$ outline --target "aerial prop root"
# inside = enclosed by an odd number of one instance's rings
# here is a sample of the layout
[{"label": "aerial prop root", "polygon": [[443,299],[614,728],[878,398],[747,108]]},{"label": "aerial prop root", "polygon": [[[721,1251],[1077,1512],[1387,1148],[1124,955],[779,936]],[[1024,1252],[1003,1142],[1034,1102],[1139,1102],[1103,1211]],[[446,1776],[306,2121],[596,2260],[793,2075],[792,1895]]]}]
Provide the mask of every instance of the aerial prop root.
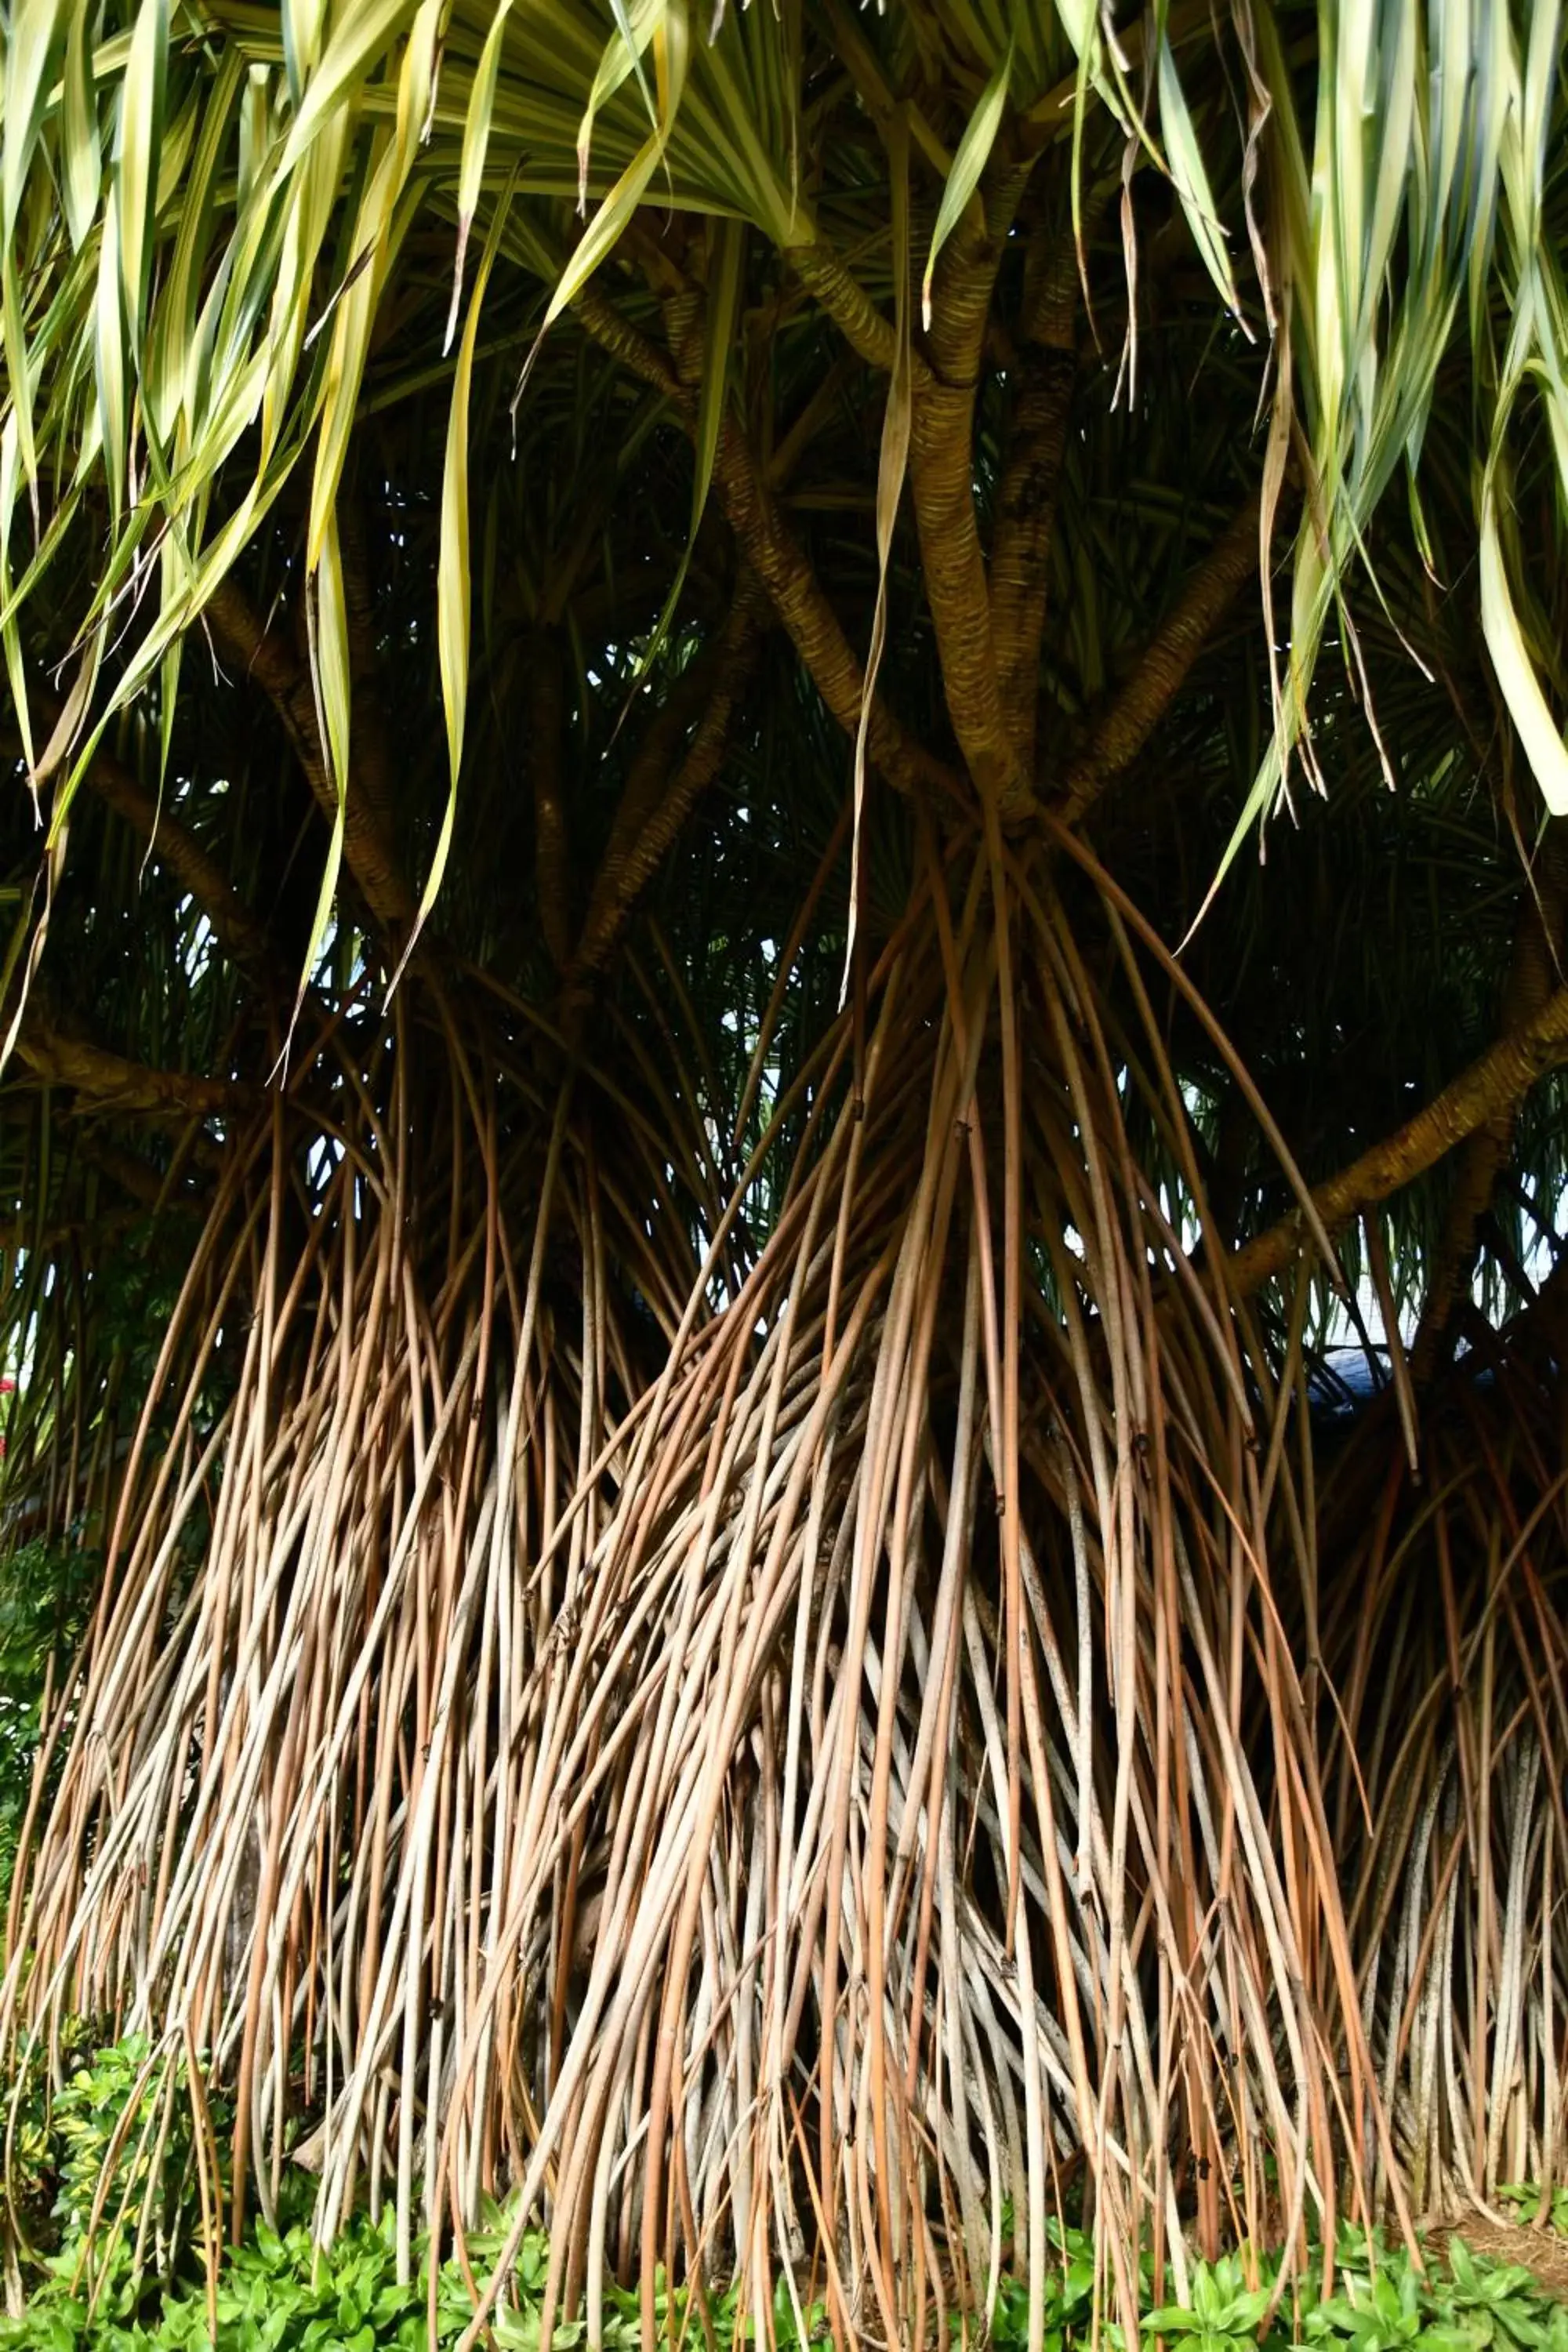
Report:
[{"label": "aerial prop root", "polygon": [[[952,883],[933,858],[872,975],[862,1084],[844,1062],[833,1108],[791,1165],[784,1212],[700,1363],[664,1391],[639,1440],[658,1471],[625,1482],[602,1527],[592,1578],[605,1644],[559,1769],[574,1790],[614,1723],[625,1764],[594,1851],[596,1942],[523,2179],[510,2250],[551,2198],[547,2324],[584,2296],[596,2335],[605,2272],[637,2259],[649,2327],[658,2265],[701,2286],[732,2273],[761,2334],[776,2280],[890,2340],[922,2341],[951,2301],[988,2302],[1005,2259],[1039,2280],[1073,2173],[1084,2165],[1111,2299],[1127,2311],[1141,2240],[1183,2281],[1189,2228],[1296,2242],[1308,2203],[1330,2222],[1341,2187],[1365,2211],[1358,2117],[1373,2098],[1306,1713],[1272,1579],[1271,1535],[1255,1465],[1269,1441],[1220,1274],[1175,1268],[1159,1185],[1136,1162],[1122,1094],[1137,1092],[1180,1167],[1196,1168],[1145,993],[1130,991],[1139,1036],[1120,1028],[1046,877],[980,856]],[[458,2181],[490,2021],[483,2006],[457,2057],[442,2178]],[[526,1937],[546,1898],[548,1846],[522,1879],[505,1939]],[[1016,1453],[1017,1602],[1010,1602],[1002,1463]],[[1005,1317],[1009,1247],[1030,1253],[1016,1330]],[[1005,967],[1016,993],[1010,1076],[998,1002]]]},{"label": "aerial prop root", "polygon": [[1568,1474],[1563,1467],[1561,1351],[1535,1307],[1456,1366],[1423,1396],[1419,1481],[1411,1476],[1401,1432],[1387,1409],[1369,1412],[1328,1468],[1321,1508],[1323,1671],[1340,1702],[1323,1727],[1324,1783],[1362,1983],[1362,2010],[1395,2150],[1417,2208],[1443,2212],[1475,2202],[1491,2210],[1509,2183],[1542,2182],[1546,2200],[1563,2170],[1563,2027],[1568,2016],[1568,1937],[1561,1902],[1568,1833],[1568,1657],[1563,1631],[1568,1556]]},{"label": "aerial prop root", "polygon": [[[234,2228],[248,2194],[271,2209],[289,2155],[316,2166],[323,2234],[361,2198],[393,2208],[405,2275],[422,2227],[463,2238],[489,2193],[518,2192],[513,2231],[549,2220],[547,2319],[583,2302],[597,2336],[606,2269],[693,2282],[731,2278],[763,2338],[776,2286],[894,2341],[931,2340],[951,2307],[989,2305],[1005,2262],[1040,2287],[1057,2225],[1080,2210],[1093,2227],[1107,2303],[1131,2320],[1141,2245],[1181,2292],[1191,2243],[1283,2239],[1401,2185],[1373,2075],[1298,1633],[1310,1566],[1287,1418],[1300,1409],[1300,1350],[1271,1370],[1211,1265],[1183,1253],[1175,1200],[1203,1223],[1199,1166],[1136,946],[1113,903],[1069,916],[1045,866],[999,843],[928,851],[867,981],[864,1056],[847,1015],[784,1087],[771,1138],[724,1190],[700,1101],[655,1085],[647,1057],[546,1085],[518,1026],[421,1032],[406,991],[379,1047],[344,1039],[315,1108],[324,1155],[277,1113],[244,1149],[172,1326],[70,1708],[65,1760],[28,1868],[1,2022],[14,2044],[70,2008],[190,2037],[236,2098]],[[744,1212],[768,1151],[786,1157],[773,1229],[752,1251]]]},{"label": "aerial prop root", "polygon": [[[386,1029],[330,1034],[313,1066],[249,1135],[235,1138],[121,1478],[106,1568],[87,1643],[55,1711],[59,1772],[18,1875],[0,2024],[14,2052],[73,2011],[160,2037],[178,2027],[235,2095],[235,2229],[248,2192],[270,2211],[295,2122],[317,2121],[324,2195],[395,2197],[405,2258],[410,2258],[417,2178],[433,2179],[445,2013],[464,2017],[485,1958],[486,1919],[505,1910],[512,1823],[542,1801],[533,1781],[550,1684],[647,1377],[661,1365],[695,1274],[690,1237],[712,1183],[706,1146],[629,1093],[637,1073],[565,1082],[517,1024],[456,1025],[416,1011],[407,991]],[[501,2186],[522,2118],[504,2084],[487,2101],[471,2193]],[[523,2107],[550,2056],[548,2016],[510,2045]],[[552,1924],[571,1948],[573,1898],[557,1885]]]}]

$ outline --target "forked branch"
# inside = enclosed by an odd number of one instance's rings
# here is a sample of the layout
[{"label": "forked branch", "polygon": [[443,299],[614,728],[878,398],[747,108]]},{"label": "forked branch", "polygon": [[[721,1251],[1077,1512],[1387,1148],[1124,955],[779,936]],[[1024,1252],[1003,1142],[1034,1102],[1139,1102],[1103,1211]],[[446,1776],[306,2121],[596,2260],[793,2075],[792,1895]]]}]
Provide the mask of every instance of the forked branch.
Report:
[{"label": "forked branch", "polygon": [[[714,483],[743,557],[765,591],[827,708],[845,732],[853,737],[858,725],[865,675],[803,547],[794,533],[750,444],[731,415],[721,426],[714,462]],[[606,299],[590,283],[574,305],[583,324],[599,344],[665,394],[688,431],[695,431],[696,406],[666,357],[620,317]],[[910,737],[880,701],[872,709],[868,749],[873,764],[900,790],[928,786],[962,799],[963,785],[944,764]]]},{"label": "forked branch", "polygon": [[[647,886],[697,800],[717,776],[730,739],[733,716],[761,643],[763,603],[756,583],[747,575],[739,585],[731,610],[708,656],[692,665],[690,690],[671,695],[667,727],[652,729],[627,781],[595,885],[572,969],[575,982],[602,969],[643,888]],[[701,714],[678,763],[676,751],[694,712]]]},{"label": "forked branch", "polygon": [[1244,504],[1187,582],[1175,607],[1145,648],[1137,664],[1097,724],[1089,741],[1068,772],[1061,814],[1068,824],[1079,823],[1102,792],[1130,767],[1171,705],[1221,617],[1248,577],[1257,575],[1259,564],[1259,498],[1256,492]]}]

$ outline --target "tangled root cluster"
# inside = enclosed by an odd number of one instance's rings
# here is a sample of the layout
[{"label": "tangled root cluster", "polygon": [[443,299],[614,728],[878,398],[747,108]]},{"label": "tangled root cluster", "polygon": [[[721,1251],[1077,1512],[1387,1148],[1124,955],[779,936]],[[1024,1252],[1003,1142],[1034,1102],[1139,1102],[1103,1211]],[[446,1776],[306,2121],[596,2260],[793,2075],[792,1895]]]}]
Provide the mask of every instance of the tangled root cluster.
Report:
[{"label": "tangled root cluster", "polygon": [[[863,993],[784,1091],[753,1160],[728,1166],[729,1112],[637,1041],[569,1076],[511,1012],[418,1020],[416,982],[384,1031],[336,1027],[253,1133],[235,1139],[131,1449],[70,1456],[68,1511],[112,1509],[108,1566],[84,1654],[59,1685],[16,1897],[2,2022],[14,2046],[78,2009],[201,2051],[234,2094],[237,2192],[270,2205],[289,2154],[316,2167],[323,2232],[360,2197],[395,2203],[405,2264],[418,2228],[462,2231],[492,2191],[552,2226],[551,2310],[597,2304],[605,2270],[738,2275],[763,2342],[776,2280],[889,2342],[932,2341],[951,2304],[983,2305],[1005,2260],[1043,2279],[1052,2215],[1092,2218],[1112,2307],[1135,2298],[1139,2243],[1183,2286],[1189,2245],[1242,2235],[1297,2244],[1341,2210],[1417,2208],[1556,2164],[1565,1942],[1563,1391],[1552,1367],[1521,1345],[1429,1410],[1415,1481],[1397,1427],[1373,1415],[1315,1484],[1304,1352],[1271,1359],[1218,1261],[1189,1253],[1173,1201],[1203,1223],[1200,1168],[1133,943],[1110,904],[1121,1022],[1043,871],[993,846],[956,888],[933,859]],[[764,1241],[747,1223],[764,1165],[777,1185]]]}]

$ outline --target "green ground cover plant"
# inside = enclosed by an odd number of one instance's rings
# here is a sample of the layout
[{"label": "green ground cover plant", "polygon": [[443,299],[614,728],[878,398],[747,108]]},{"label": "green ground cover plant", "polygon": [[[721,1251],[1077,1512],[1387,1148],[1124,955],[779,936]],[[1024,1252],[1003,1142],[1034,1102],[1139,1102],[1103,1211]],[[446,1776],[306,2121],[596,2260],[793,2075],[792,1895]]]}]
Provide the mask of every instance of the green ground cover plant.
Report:
[{"label": "green ground cover plant", "polygon": [[[93,2047],[86,2023],[74,2020],[68,2044],[80,2058],[52,2101],[34,2092],[13,2102],[12,2187],[37,2231],[20,2314],[0,2321],[0,2352],[430,2352],[458,2344],[472,2321],[476,2294],[505,2257],[512,2211],[490,2200],[481,2227],[431,2273],[428,2240],[417,2242],[415,2276],[399,2283],[395,2213],[353,2212],[328,2248],[316,2244],[308,2224],[315,2181],[299,2167],[284,2170],[274,2223],[257,2217],[241,2244],[218,2250],[212,2179],[204,2187],[184,2063],[160,2063],[141,2036]],[[1140,2335],[1181,2352],[1279,2352],[1300,2344],[1325,2352],[1568,2352],[1568,2307],[1547,2294],[1530,2270],[1473,2252],[1457,2234],[1440,2259],[1342,2222],[1329,2264],[1321,2244],[1283,2288],[1275,2254],[1245,2248],[1190,2264],[1185,2294],[1157,2299],[1148,2251],[1139,2262]],[[1053,2218],[1044,2289],[1046,2352],[1073,2352],[1094,2342],[1125,2352],[1126,2328],[1096,2314],[1097,2263],[1091,2234]],[[660,2272],[656,2304],[660,2339],[676,2347],[756,2342],[756,2326],[731,2290],[698,2299]],[[500,2352],[535,2352],[551,2249],[542,2231],[523,2233],[491,2326]],[[984,2330],[951,2314],[952,2339],[1010,2347],[1028,2343],[1029,2280],[1004,2271]],[[826,2301],[781,2277],[773,2300],[771,2342],[781,2352],[829,2338]],[[610,2279],[603,2283],[605,2345],[626,2352],[642,2342],[638,2293]],[[555,2320],[552,2343],[570,2352],[588,2333],[583,2315]],[[1521,2182],[1502,2194],[1523,2216],[1539,2209],[1541,2188]],[[228,2117],[210,2097],[205,2129],[220,2140]],[[1555,2192],[1553,2228],[1568,2216],[1568,2198]]]},{"label": "green ground cover plant", "polygon": [[[461,2263],[448,2258],[436,2272],[434,2337],[427,2248],[411,2284],[397,2283],[393,2221],[356,2214],[324,2251],[300,2219],[278,2231],[259,2221],[243,2246],[226,2252],[211,2287],[196,2269],[164,2288],[151,2288],[121,2240],[105,2259],[89,2262],[78,2239],[48,2259],[47,2274],[19,2317],[0,2323],[5,2352],[194,2352],[211,2342],[218,2352],[424,2352],[458,2344],[473,2317],[473,2300]],[[1321,2256],[1275,2311],[1273,2262],[1236,2252],[1192,2266],[1189,2302],[1152,2305],[1146,2273],[1140,2334],[1184,2352],[1279,2352],[1294,2344],[1340,2352],[1566,2352],[1568,2308],[1542,2294],[1528,2271],[1473,2255],[1456,2237],[1444,2262],[1418,2272],[1405,2250],[1356,2242],[1338,2250],[1335,2293],[1323,2296]],[[1070,2352],[1093,2341],[1092,2247],[1081,2231],[1062,2231],[1045,2288],[1047,2352]],[[503,2352],[532,2352],[541,2343],[541,2307],[550,2250],[542,2231],[523,2236],[509,2296],[493,2316],[494,2340]],[[658,2300],[661,2340],[689,2346],[755,2342],[754,2322],[738,2310],[733,2292],[707,2298],[706,2323],[687,2289],[669,2289],[661,2278]],[[797,2314],[782,2280],[774,2297],[773,2343],[782,2349],[828,2339],[825,2305],[814,2298]],[[1028,2282],[1005,2275],[991,2316],[988,2342],[1001,2348],[1027,2343]],[[637,2293],[605,2283],[604,2342],[615,2352],[629,2352],[642,2341]],[[501,2246],[508,2215],[494,2208],[489,2228],[470,2237],[466,2251],[479,2280]],[[566,2352],[585,2339],[582,2316],[556,2322],[552,2341]],[[1105,2322],[1099,2341],[1124,2352],[1126,2331]],[[952,2315],[953,2341],[986,2340]]]}]

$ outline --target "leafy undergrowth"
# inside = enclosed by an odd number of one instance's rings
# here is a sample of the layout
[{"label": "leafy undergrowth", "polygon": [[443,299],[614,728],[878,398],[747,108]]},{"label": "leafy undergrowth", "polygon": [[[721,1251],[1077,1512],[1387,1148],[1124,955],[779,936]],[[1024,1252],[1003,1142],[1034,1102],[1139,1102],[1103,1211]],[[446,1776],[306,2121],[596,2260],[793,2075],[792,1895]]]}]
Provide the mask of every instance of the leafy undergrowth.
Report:
[{"label": "leafy undergrowth", "polygon": [[[1498,2202],[1512,2209],[1522,2222],[1534,2222],[1540,2210],[1542,2192],[1538,2184],[1516,2183],[1502,2187],[1498,2192]],[[1549,2192],[1548,2209],[1550,2227],[1561,2236],[1568,2237],[1568,2188],[1555,2187]]]},{"label": "leafy undergrowth", "polygon": [[[316,2250],[302,2221],[279,2233],[260,2221],[245,2245],[225,2256],[213,2303],[198,2276],[160,2289],[135,2276],[129,2245],[121,2243],[89,2274],[78,2245],[50,2258],[50,2274],[19,2319],[0,2323],[0,2344],[10,2352],[204,2352],[216,2310],[216,2352],[429,2352],[427,2269],[414,2284],[398,2284],[391,2224],[356,2215],[329,2251]],[[1260,2337],[1264,2352],[1296,2343],[1340,2352],[1568,2352],[1568,2308],[1543,2296],[1528,2270],[1479,2260],[1456,2238],[1445,2266],[1419,2275],[1405,2252],[1342,2232],[1333,2296],[1321,2297],[1320,2271],[1310,2270]],[[1271,2302],[1269,2265],[1233,2254],[1193,2266],[1190,2305],[1169,2305],[1144,2314],[1146,2336],[1162,2336],[1172,2352],[1255,2352]],[[1094,2261],[1087,2240],[1068,2230],[1046,2285],[1046,2352],[1070,2352],[1089,2343]],[[548,2249],[542,2235],[528,2235],[518,2257],[510,2306],[497,2311],[493,2332],[502,2352],[535,2352]],[[455,2345],[471,2318],[472,2305],[462,2270],[449,2260],[437,2271],[435,2345]],[[1027,2343],[1027,2284],[1003,2279],[989,2341],[1008,2348]],[[698,2347],[705,2339],[699,2315],[684,2290],[660,2291],[660,2342]],[[606,2286],[605,2341],[613,2352],[628,2352],[641,2341],[637,2294]],[[717,2345],[755,2341],[731,2294],[710,2299],[709,2316]],[[803,2342],[793,2306],[782,2282],[773,2308],[773,2340],[783,2352]],[[468,2242],[477,2275],[500,2248],[503,2217]],[[564,2351],[584,2342],[583,2321],[557,2322],[553,2340]],[[820,2303],[805,2311],[807,2342],[826,2340],[826,2315]],[[1110,2352],[1125,2352],[1121,2330],[1101,2328]]]},{"label": "leafy undergrowth", "polygon": [[[134,2274],[128,2248],[86,2276],[78,2249],[50,2258],[52,2276],[16,2321],[0,2321],[0,2344],[10,2352],[201,2352],[216,2342],[216,2352],[429,2352],[428,2269],[422,2260],[415,2284],[398,2284],[391,2217],[377,2224],[362,2214],[353,2217],[327,2251],[316,2249],[302,2221],[279,2232],[258,2221],[247,2243],[226,2253],[211,2302],[205,2280],[195,2277],[153,2291]],[[529,2233],[517,2257],[511,2298],[495,2314],[492,2335],[503,2352],[532,2352],[541,2343],[540,2311],[549,2250],[543,2235]],[[472,2319],[472,2300],[460,2265],[447,2260],[437,2273],[435,2345],[453,2346]],[[614,2352],[629,2352],[641,2342],[637,2293],[606,2285],[604,2342]],[[660,2285],[660,2341],[702,2347],[703,2331],[683,2289],[668,2295]],[[467,2251],[479,2276],[499,2250],[504,2224],[497,2214],[494,2229],[471,2234]],[[721,2344],[737,2340],[733,2295],[710,2299],[710,2322]],[[792,2348],[802,2342],[786,2291],[781,2287],[774,2313],[777,2345]],[[552,2341],[564,2352],[584,2340],[581,2318],[557,2322]],[[820,2306],[806,2313],[808,2341],[825,2332]]]},{"label": "leafy undergrowth", "polygon": [[[1331,2294],[1326,2295],[1321,2248],[1275,2305],[1275,2263],[1235,2253],[1191,2265],[1189,2301],[1152,2307],[1145,2263],[1142,2333],[1177,2352],[1278,2352],[1302,2344],[1322,2352],[1568,2352],[1568,2307],[1544,2294],[1529,2269],[1475,2257],[1460,2236],[1450,2240],[1446,2263],[1430,2257],[1419,2271],[1405,2248],[1346,2225],[1337,2233]],[[1090,2341],[1093,2264],[1087,2241],[1068,2231],[1063,2264],[1047,2280],[1046,2343],[1048,2352],[1068,2352]],[[1027,2282],[1004,2279],[990,2336],[996,2346],[1023,2347],[1029,2340]],[[1100,2332],[1113,2352],[1123,2352],[1123,2332],[1112,2326]]]},{"label": "leafy undergrowth", "polygon": [[[163,2062],[135,2038],[88,2051],[52,2101],[26,2090],[16,2104],[9,2204],[27,2298],[21,2316],[0,2320],[0,2352],[438,2352],[462,2336],[474,2309],[467,2274],[455,2259],[438,2265],[431,2339],[428,2256],[421,2245],[413,2284],[398,2284],[393,2223],[356,2212],[326,2251],[314,2246],[306,2221],[314,2185],[302,2172],[286,2173],[279,2230],[260,2221],[209,2276],[203,2249],[216,2241],[216,2149],[227,2117],[217,2100],[191,2102],[178,2055]],[[1552,2299],[1528,2268],[1476,2255],[1458,2235],[1419,2271],[1404,2248],[1342,2226],[1327,2295],[1321,2248],[1274,2307],[1274,2263],[1239,2252],[1192,2265],[1188,2301],[1155,2307],[1145,2260],[1142,2333],[1174,2352],[1273,2352],[1299,2344],[1321,2352],[1568,2352],[1568,2305]],[[1094,2255],[1086,2234],[1051,2222],[1052,2261],[1043,2286],[1046,2352],[1087,2352],[1093,2338]],[[709,2296],[706,2321],[685,2289],[659,2284],[659,2342],[678,2349],[755,2342],[755,2328],[731,2294]],[[536,2232],[525,2236],[492,2331],[501,2352],[531,2352],[538,2344],[549,2242]],[[1028,2342],[1028,2282],[1004,2275],[987,2332],[953,2326],[966,2343],[1018,2348]],[[779,2352],[828,2338],[825,2305],[795,2299],[780,2281],[768,2333]],[[611,2352],[629,2352],[641,2342],[638,2295],[606,2282],[604,2339]],[[493,2206],[465,2248],[473,2276],[489,2278],[506,2236],[507,2214]],[[1524,2215],[1538,2212],[1542,2193],[1526,2184],[1501,2192]],[[552,2340],[566,2352],[584,2342],[585,2325],[558,2320]],[[1098,2338],[1111,2352],[1126,2352],[1122,2329],[1102,2325]],[[1568,2225],[1568,2192],[1557,2191],[1551,2211],[1554,2229]],[[207,2132],[194,2127],[193,2104],[205,2108]]]}]

